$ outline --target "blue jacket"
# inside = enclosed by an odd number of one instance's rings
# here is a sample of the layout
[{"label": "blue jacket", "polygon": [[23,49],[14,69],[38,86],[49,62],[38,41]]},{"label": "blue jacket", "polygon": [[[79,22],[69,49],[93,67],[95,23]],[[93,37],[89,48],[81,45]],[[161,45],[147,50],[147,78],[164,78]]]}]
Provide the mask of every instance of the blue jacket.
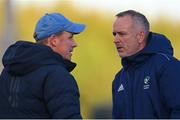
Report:
[{"label": "blue jacket", "polygon": [[113,99],[113,118],[180,118],[180,62],[173,57],[173,49],[171,45],[169,40],[164,36],[160,34],[154,33],[150,33],[148,38],[146,47],[142,50],[136,54],[122,59],[122,63],[123,67],[117,74],[114,79],[112,87]]},{"label": "blue jacket", "polygon": [[52,51],[50,47],[46,46],[23,41],[19,41],[9,47],[5,53],[3,57],[3,62],[4,68],[1,74],[0,79],[0,118],[77,118],[81,118],[80,109],[79,96],[79,92],[77,84],[73,76],[69,72],[73,70],[76,64],[69,61],[65,60],[58,54]]}]

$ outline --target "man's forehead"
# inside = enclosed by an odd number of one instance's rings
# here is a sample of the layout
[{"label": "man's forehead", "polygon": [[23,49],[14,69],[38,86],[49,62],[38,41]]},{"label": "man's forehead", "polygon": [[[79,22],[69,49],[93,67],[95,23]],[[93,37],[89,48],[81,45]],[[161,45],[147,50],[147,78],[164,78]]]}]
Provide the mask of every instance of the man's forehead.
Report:
[{"label": "man's forehead", "polygon": [[131,17],[118,17],[115,21],[113,25],[114,28],[120,28],[118,27],[122,28],[126,28],[131,27],[133,23],[132,19],[129,18]]},{"label": "man's forehead", "polygon": [[127,23],[131,23],[133,21],[131,16],[127,15],[125,16],[121,16],[116,18],[115,22],[119,22],[122,23],[126,22]]}]

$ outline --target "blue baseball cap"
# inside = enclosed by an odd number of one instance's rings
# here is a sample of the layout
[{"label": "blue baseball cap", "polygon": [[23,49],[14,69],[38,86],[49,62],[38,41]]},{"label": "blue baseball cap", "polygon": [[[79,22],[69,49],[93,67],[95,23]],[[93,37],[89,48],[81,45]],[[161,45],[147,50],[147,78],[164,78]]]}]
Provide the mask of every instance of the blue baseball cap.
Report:
[{"label": "blue baseball cap", "polygon": [[33,36],[36,41],[43,40],[41,39],[46,38],[53,34],[60,32],[66,31],[69,32],[73,33],[78,34],[84,30],[86,25],[82,24],[75,23],[71,21],[67,18],[61,14],[59,13],[46,13],[45,15],[40,18],[36,25],[35,29],[34,36]]}]

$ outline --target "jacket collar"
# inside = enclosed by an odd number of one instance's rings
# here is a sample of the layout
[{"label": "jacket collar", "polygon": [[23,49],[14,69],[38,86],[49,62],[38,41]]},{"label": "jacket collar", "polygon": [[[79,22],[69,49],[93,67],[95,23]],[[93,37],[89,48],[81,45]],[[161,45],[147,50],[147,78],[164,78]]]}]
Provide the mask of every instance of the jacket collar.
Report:
[{"label": "jacket collar", "polygon": [[67,72],[71,72],[76,66],[76,63],[73,62],[69,60],[64,59],[62,56],[57,53],[54,52],[55,54],[56,59],[69,71]]},{"label": "jacket collar", "polygon": [[136,67],[142,64],[148,60],[150,56],[151,57],[154,54],[164,54],[169,56],[173,56],[173,49],[171,43],[166,37],[167,36],[165,36],[161,34],[150,32],[147,39],[147,43],[145,47],[142,50],[135,54],[131,56],[123,58],[122,61],[123,68],[124,67],[132,66],[132,65]]}]

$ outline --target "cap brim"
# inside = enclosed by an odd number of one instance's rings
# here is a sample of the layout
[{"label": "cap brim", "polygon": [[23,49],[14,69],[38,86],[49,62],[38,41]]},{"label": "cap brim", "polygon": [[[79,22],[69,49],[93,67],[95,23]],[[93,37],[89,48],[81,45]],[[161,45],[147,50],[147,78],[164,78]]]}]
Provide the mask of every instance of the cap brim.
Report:
[{"label": "cap brim", "polygon": [[77,34],[81,33],[85,28],[85,25],[84,24],[72,23],[72,25],[65,30],[65,31]]}]

